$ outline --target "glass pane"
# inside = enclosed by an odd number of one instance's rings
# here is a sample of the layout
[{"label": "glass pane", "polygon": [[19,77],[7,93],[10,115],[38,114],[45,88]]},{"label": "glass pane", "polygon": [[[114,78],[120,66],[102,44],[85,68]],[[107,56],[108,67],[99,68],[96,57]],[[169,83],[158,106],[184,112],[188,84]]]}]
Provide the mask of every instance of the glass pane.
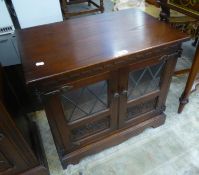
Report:
[{"label": "glass pane", "polygon": [[127,120],[137,116],[138,115],[151,111],[154,109],[155,109],[157,101],[157,98],[154,99],[150,100],[149,100],[136,105],[131,107],[127,109],[127,118],[126,118]]},{"label": "glass pane", "polygon": [[159,88],[160,79],[161,75],[164,65],[164,63],[162,63],[155,65],[146,67],[146,68],[135,71],[129,73],[128,90],[128,100],[131,100],[139,97],[150,92],[155,90]]},{"label": "glass pane", "polygon": [[73,121],[90,115],[104,110],[108,108],[107,91],[107,81],[102,81],[85,87],[70,91],[66,92],[65,93],[61,95],[61,99],[63,108],[67,121]]}]

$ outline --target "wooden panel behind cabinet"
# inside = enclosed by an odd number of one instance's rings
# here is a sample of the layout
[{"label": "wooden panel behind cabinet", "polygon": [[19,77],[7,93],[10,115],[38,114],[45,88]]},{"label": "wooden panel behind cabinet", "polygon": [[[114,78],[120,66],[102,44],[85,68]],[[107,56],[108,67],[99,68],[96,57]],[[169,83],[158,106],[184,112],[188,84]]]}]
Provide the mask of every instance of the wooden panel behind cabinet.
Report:
[{"label": "wooden panel behind cabinet", "polygon": [[[0,152],[0,173],[8,172],[9,170],[13,168],[14,165],[10,162],[2,152]],[[0,135],[2,135],[1,133]]]},{"label": "wooden panel behind cabinet", "polygon": [[35,156],[31,150],[30,150],[29,146],[25,141],[20,133],[17,129],[15,125],[12,121],[8,113],[2,103],[0,101],[0,175],[14,175],[20,172],[22,172],[38,165],[38,163]]}]

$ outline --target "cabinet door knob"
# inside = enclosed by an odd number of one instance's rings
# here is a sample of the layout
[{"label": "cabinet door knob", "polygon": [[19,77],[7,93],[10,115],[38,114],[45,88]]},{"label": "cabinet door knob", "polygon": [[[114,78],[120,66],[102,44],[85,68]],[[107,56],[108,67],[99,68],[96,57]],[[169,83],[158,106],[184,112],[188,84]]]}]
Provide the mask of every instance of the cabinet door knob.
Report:
[{"label": "cabinet door knob", "polygon": [[120,96],[118,92],[114,93],[114,98],[118,98]]},{"label": "cabinet door knob", "polygon": [[3,140],[4,136],[4,134],[2,133],[0,133],[0,141]]},{"label": "cabinet door knob", "polygon": [[122,93],[122,95],[127,95],[128,94],[128,90],[123,90]]}]

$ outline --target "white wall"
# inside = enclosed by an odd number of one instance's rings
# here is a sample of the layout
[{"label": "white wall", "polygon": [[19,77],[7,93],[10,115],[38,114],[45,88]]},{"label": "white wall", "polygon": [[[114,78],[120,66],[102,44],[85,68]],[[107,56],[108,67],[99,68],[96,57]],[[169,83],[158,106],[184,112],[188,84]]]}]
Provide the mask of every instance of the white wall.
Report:
[{"label": "white wall", "polygon": [[[20,60],[17,52],[16,45],[16,38],[12,37],[14,36],[10,34],[8,35],[4,35],[11,32],[1,32],[0,39],[0,61],[1,65],[6,66],[8,66],[16,64],[20,64]],[[6,6],[4,1],[0,0],[0,28],[8,27],[9,26],[13,26],[13,24]]]},{"label": "white wall", "polygon": [[1,0],[0,3],[0,19],[1,23],[0,21],[0,27],[3,27],[12,26],[13,24],[8,11],[4,1]]},{"label": "white wall", "polygon": [[13,4],[14,7],[20,24],[21,28],[25,28],[40,25],[45,24],[62,21],[63,20],[62,16],[61,11],[59,0],[12,0]]}]

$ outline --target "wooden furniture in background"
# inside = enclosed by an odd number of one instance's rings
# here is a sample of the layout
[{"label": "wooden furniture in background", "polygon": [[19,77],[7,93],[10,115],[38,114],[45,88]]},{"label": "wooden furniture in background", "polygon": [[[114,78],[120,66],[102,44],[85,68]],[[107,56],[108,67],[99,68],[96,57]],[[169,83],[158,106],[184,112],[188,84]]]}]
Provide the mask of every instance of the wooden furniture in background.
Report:
[{"label": "wooden furniture in background", "polygon": [[117,12],[74,19],[59,23],[32,28],[18,31],[17,35],[19,48],[21,55],[24,72],[27,85],[34,90],[39,93],[43,101],[51,129],[61,162],[64,168],[70,163],[76,163],[83,157],[119,143],[127,139],[131,136],[136,135],[148,127],[156,127],[164,123],[165,119],[165,102],[174,68],[178,57],[182,42],[188,39],[186,35],[173,29],[168,25],[155,19],[140,11],[131,9]]},{"label": "wooden furniture in background", "polygon": [[3,175],[19,175],[17,174],[24,175],[47,175],[48,171],[45,166],[47,165],[45,159],[44,153],[42,152],[43,148],[40,144],[39,136],[37,133],[37,128],[35,123],[28,118],[20,111],[21,107],[17,98],[15,92],[6,76],[4,71],[0,67],[0,174]]},{"label": "wooden furniture in background", "polygon": [[[72,16],[74,16],[86,14],[92,13],[99,12],[103,13],[104,11],[104,5],[103,0],[99,0],[99,4],[98,4],[91,0],[60,0],[61,7],[63,16],[67,19],[68,18]],[[70,5],[75,4],[84,3],[87,2],[89,7],[92,5],[97,8],[84,10],[83,11],[73,12],[69,12],[68,7]]]},{"label": "wooden furniture in background", "polygon": [[158,4],[157,0],[145,0],[145,2],[146,2],[153,5],[157,7],[160,7],[159,2]]},{"label": "wooden furniture in background", "polygon": [[199,6],[199,2],[195,2],[194,0],[158,0],[158,2],[161,6],[162,10],[160,14],[160,18],[163,20],[167,20],[170,16],[170,9],[176,10],[177,11],[188,16],[190,16],[194,18],[198,19],[198,12]]},{"label": "wooden furniture in background", "polygon": [[[169,0],[171,1],[165,0],[160,0],[160,2],[162,10],[160,14],[160,17],[164,20],[165,18],[166,22],[170,14],[170,9],[171,9],[175,10],[199,20],[199,10],[198,12],[199,6],[199,2],[195,2],[192,0],[185,0],[181,1],[177,0]],[[197,44],[196,49],[195,55],[193,61],[191,68],[189,71],[189,74],[187,82],[184,90],[180,98],[180,102],[178,110],[178,113],[181,113],[184,107],[188,102],[189,101],[188,99],[191,92],[197,85],[199,83],[194,83],[195,79],[196,81],[197,74],[199,70],[199,44]],[[196,44],[197,42],[197,37],[195,43]]]}]

